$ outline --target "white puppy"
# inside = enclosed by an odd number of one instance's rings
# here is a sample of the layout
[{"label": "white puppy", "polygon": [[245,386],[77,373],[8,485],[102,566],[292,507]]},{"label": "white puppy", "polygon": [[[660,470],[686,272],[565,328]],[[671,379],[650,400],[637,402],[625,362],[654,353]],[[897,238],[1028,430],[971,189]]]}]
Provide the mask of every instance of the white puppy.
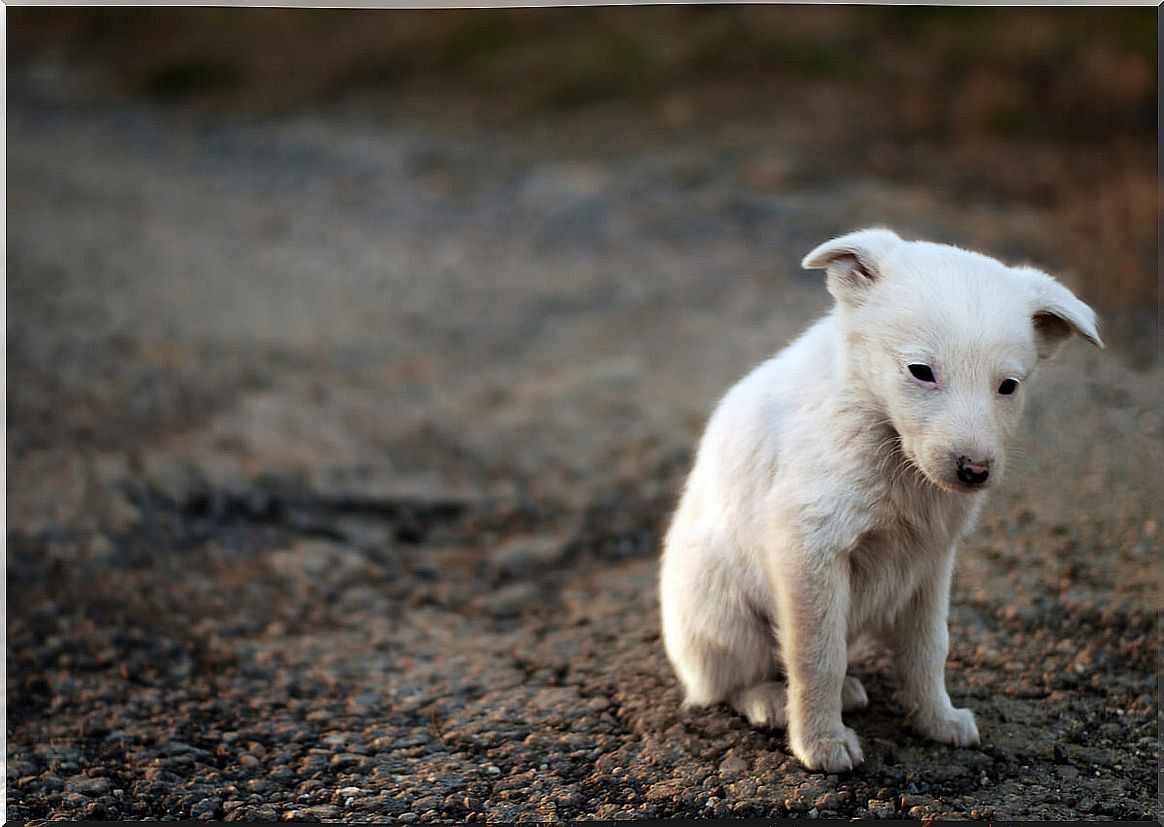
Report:
[{"label": "white puppy", "polygon": [[807,768],[829,772],[850,770],[864,759],[857,737],[842,721],[842,711],[868,703],[861,683],[846,673],[849,652],[866,633],[890,645],[909,722],[924,736],[959,747],[979,743],[974,714],[952,706],[945,685],[948,599],[957,541],[972,528],[987,488],[1003,473],[1006,444],[1024,404],[1024,384],[1074,331],[1102,348],[1093,311],[1053,278],[1034,269],[1008,267],[989,257],[942,244],[905,241],[887,229],[867,229],[829,241],[809,253],[802,266],[827,269],[827,288],[837,302],[832,311],[781,352],[755,369],[726,394],[711,417],[667,537],[661,567],[663,642],[692,707],[727,701],[754,725],[787,729],[791,751]]}]

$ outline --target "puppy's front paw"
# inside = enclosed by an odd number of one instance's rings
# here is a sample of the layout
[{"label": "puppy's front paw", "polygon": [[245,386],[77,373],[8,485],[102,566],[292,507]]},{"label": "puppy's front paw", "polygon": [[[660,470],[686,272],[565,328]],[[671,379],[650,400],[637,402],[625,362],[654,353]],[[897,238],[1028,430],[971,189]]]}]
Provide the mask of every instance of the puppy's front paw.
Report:
[{"label": "puppy's front paw", "polygon": [[971,710],[964,708],[952,708],[940,714],[918,717],[914,722],[915,729],[924,736],[939,742],[959,747],[977,746],[980,742],[979,735],[974,716]]},{"label": "puppy's front paw", "polygon": [[790,740],[791,749],[796,758],[808,769],[830,773],[847,772],[863,763],[863,754],[856,733],[850,728],[842,725],[838,730],[823,736],[793,736]]}]

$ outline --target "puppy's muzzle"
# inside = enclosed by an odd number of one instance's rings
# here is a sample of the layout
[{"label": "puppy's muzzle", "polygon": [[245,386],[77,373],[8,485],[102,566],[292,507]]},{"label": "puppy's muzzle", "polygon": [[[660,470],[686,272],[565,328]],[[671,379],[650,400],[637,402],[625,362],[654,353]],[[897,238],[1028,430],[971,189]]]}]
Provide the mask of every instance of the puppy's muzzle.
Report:
[{"label": "puppy's muzzle", "polygon": [[958,456],[956,463],[957,469],[956,473],[957,477],[962,483],[973,486],[983,485],[989,477],[989,462],[983,463],[978,463],[965,456]]}]

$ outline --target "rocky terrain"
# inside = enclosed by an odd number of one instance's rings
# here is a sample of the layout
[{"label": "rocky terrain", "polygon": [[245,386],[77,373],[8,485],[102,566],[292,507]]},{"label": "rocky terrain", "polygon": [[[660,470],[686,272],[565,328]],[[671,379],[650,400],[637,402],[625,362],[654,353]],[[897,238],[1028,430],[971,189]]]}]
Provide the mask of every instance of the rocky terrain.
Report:
[{"label": "rocky terrain", "polygon": [[[7,815],[8,819],[397,820],[407,823],[695,816],[1145,820],[1156,817],[1162,397],[1154,307],[1125,297],[1151,295],[1155,271],[1154,155],[1136,143],[990,144],[906,148],[881,134],[873,159],[841,153],[851,138],[828,117],[846,98],[830,86],[789,88],[752,113],[740,93],[711,86],[501,118],[459,98],[349,96],[267,117],[79,95],[77,74],[35,61],[9,80],[7,168]],[[782,734],[753,731],[727,708],[685,712],[659,640],[655,589],[657,545],[705,418],[720,393],[829,306],[819,275],[796,269],[802,254],[828,235],[871,222],[1043,265],[1104,311],[1105,352],[1075,342],[1036,380],[1013,467],[961,554],[952,603],[949,684],[954,701],[977,711],[982,747],[950,750],[903,731],[884,656],[875,652],[858,669],[872,704],[848,719],[863,738],[867,764],[847,776],[809,774],[787,755]],[[1074,170],[1082,182],[1038,197],[1014,184],[1030,169],[1054,182]],[[976,190],[963,176],[995,147],[994,165]],[[939,155],[948,148],[965,162],[960,178]]]}]

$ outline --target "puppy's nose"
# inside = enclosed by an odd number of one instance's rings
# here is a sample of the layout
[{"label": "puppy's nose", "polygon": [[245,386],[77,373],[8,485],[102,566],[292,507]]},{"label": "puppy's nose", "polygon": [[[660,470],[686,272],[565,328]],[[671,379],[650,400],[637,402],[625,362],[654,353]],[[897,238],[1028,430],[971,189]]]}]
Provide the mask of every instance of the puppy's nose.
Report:
[{"label": "puppy's nose", "polygon": [[985,482],[989,475],[989,463],[977,463],[965,456],[959,456],[957,459],[957,478],[964,483],[971,485],[979,485]]}]

